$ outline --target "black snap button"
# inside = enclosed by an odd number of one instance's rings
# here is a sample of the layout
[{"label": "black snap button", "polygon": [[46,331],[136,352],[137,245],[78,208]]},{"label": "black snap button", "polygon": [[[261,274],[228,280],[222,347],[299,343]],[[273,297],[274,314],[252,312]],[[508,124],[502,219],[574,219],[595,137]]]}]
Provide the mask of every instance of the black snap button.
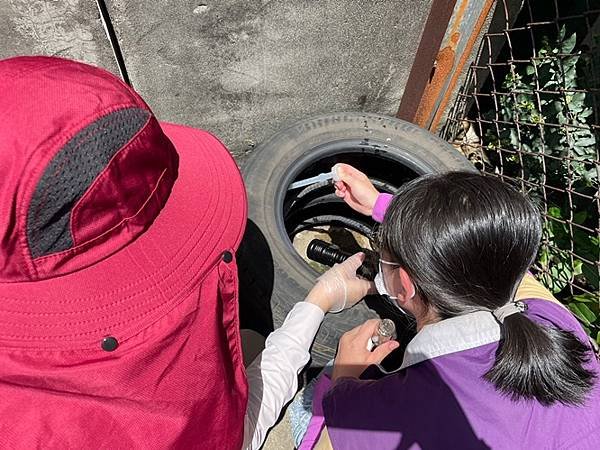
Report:
[{"label": "black snap button", "polygon": [[233,256],[231,252],[227,251],[226,251],[222,253],[222,258],[225,263],[229,263],[233,260]]},{"label": "black snap button", "polygon": [[115,338],[111,336],[106,336],[108,337],[103,338],[101,345],[102,349],[108,352],[112,352],[113,351],[117,348],[119,344],[116,338]]}]

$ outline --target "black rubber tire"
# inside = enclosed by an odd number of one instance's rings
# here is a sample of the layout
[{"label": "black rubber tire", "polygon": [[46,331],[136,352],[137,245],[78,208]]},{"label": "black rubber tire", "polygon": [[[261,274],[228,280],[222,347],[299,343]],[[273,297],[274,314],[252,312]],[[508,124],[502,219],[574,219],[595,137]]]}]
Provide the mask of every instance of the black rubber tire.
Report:
[{"label": "black rubber tire", "polygon": [[[452,170],[476,171],[471,163],[446,142],[425,130],[407,122],[381,115],[356,113],[338,113],[303,120],[279,132],[260,145],[246,162],[242,170],[248,191],[249,215],[252,225],[248,234],[259,232],[262,236],[246,236],[251,242],[258,239],[267,241],[272,257],[272,263],[265,263],[256,259],[256,255],[247,254],[240,258],[239,265],[244,279],[251,279],[253,286],[263,285],[259,292],[272,292],[270,301],[248,292],[244,292],[245,286],[241,284],[242,300],[251,303],[242,305],[242,312],[256,310],[256,315],[265,314],[264,301],[269,302],[274,327],[278,327],[295,303],[302,300],[313,285],[317,276],[316,272],[306,264],[294,250],[282,229],[281,218],[282,199],[289,184],[311,158],[318,158],[325,144],[343,140],[360,140],[361,146],[355,151],[392,156],[419,174]],[[312,348],[313,366],[320,366],[334,357],[338,340],[342,333],[377,315],[364,302],[339,314],[328,314]],[[256,317],[259,322],[268,322],[270,318]],[[264,267],[272,268],[270,273],[262,274]],[[251,305],[253,301],[257,303],[256,308]]]}]

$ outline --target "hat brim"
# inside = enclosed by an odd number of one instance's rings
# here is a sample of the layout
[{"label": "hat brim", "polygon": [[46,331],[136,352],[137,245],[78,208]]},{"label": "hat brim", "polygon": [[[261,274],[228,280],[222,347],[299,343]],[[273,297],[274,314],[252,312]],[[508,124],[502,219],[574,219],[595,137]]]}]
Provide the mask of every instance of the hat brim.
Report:
[{"label": "hat brim", "polygon": [[22,348],[100,350],[99,343],[105,335],[115,336],[122,345],[142,333],[176,308],[197,289],[204,276],[218,264],[225,251],[235,252],[242,238],[247,218],[247,200],[242,178],[235,162],[223,144],[208,132],[169,123],[160,123],[164,131],[179,153],[179,172],[166,205],[152,224],[138,239],[100,262],[71,274],[36,282],[0,283],[0,346]]}]

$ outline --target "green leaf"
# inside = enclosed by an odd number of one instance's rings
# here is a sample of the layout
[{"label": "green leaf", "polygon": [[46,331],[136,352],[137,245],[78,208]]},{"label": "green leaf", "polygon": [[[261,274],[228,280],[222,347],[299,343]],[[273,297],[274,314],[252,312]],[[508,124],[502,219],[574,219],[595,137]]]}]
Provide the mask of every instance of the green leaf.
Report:
[{"label": "green leaf", "polygon": [[592,181],[595,180],[597,180],[597,175],[598,177],[597,170],[594,168],[592,168],[585,173],[586,180],[588,180],[588,185],[592,186]]},{"label": "green leaf", "polygon": [[548,209],[548,213],[547,213],[550,217],[559,218],[559,219],[562,218],[562,213],[560,208],[553,206]]},{"label": "green leaf", "polygon": [[519,148],[520,141],[518,135],[517,130],[513,128],[510,131],[509,137],[511,145],[516,148]]},{"label": "green leaf", "polygon": [[588,215],[587,211],[583,210],[584,211],[579,211],[574,213],[573,218],[573,222],[577,224],[583,224],[586,219]]},{"label": "green leaf", "polygon": [[570,303],[567,305],[570,311],[583,323],[587,325],[591,325],[587,319],[579,309],[579,304],[577,303]]},{"label": "green leaf", "polygon": [[[573,34],[562,42],[561,47],[561,52],[566,54],[572,52],[575,46],[576,42],[576,33],[573,33]],[[565,32],[564,26],[561,30],[561,36],[565,37],[564,36]]]},{"label": "green leaf", "polygon": [[579,309],[586,318],[590,324],[592,324],[597,320],[597,316],[589,307],[589,306],[584,303],[580,303],[582,304],[578,304]]},{"label": "green leaf", "polygon": [[596,140],[594,136],[590,136],[590,137],[579,139],[577,139],[575,143],[577,147],[584,147],[593,146],[596,144]]},{"label": "green leaf", "polygon": [[582,321],[585,325],[590,326],[596,321],[597,317],[590,309],[585,303],[569,303],[568,306],[575,316]]},{"label": "green leaf", "polygon": [[575,295],[571,297],[574,301],[582,303],[596,303],[599,301],[598,300],[592,297],[591,294],[583,294],[579,295]]},{"label": "green leaf", "polygon": [[600,332],[599,330],[596,336],[596,341],[600,346]]},{"label": "green leaf", "polygon": [[[559,34],[556,41],[560,42],[563,41],[565,38],[566,32],[566,28],[564,24],[560,27]],[[548,37],[546,36],[541,40],[544,42],[543,46],[548,46]]]},{"label": "green leaf", "polygon": [[573,89],[578,87],[577,71],[576,69],[579,58],[577,55],[572,57],[564,58],[562,61],[562,68],[561,79],[564,79],[565,87],[567,89]]},{"label": "green leaf", "polygon": [[581,260],[577,259],[573,261],[572,274],[574,276],[581,275],[582,273],[582,266],[583,264]]},{"label": "green leaf", "polygon": [[568,95],[566,96],[568,105],[569,104],[578,105],[583,103],[586,97],[586,93],[584,92],[577,92],[572,95]]}]

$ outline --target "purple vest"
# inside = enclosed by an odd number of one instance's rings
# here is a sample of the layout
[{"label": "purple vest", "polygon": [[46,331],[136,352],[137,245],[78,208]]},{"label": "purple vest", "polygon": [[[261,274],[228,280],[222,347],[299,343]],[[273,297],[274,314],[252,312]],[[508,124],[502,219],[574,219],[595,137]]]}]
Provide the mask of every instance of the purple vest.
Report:
[{"label": "purple vest", "polygon": [[[410,364],[399,371],[376,380],[346,378],[338,380],[325,396],[323,402],[324,417],[334,449],[466,449],[475,448],[528,449],[557,448],[600,449],[600,382],[596,383],[584,407],[576,407],[559,404],[544,406],[535,401],[511,401],[481,377],[493,366],[498,341],[477,345],[493,339],[492,323],[479,314],[469,326],[464,326],[467,315],[462,317],[462,326],[454,326],[450,323],[436,329],[436,324],[423,328],[431,327],[420,342],[410,342],[405,358]],[[587,336],[575,318],[565,309],[547,300],[526,300],[529,307],[525,314],[536,322],[574,332],[581,341],[587,343]],[[596,372],[600,371],[599,362],[592,356],[589,365]]]}]

